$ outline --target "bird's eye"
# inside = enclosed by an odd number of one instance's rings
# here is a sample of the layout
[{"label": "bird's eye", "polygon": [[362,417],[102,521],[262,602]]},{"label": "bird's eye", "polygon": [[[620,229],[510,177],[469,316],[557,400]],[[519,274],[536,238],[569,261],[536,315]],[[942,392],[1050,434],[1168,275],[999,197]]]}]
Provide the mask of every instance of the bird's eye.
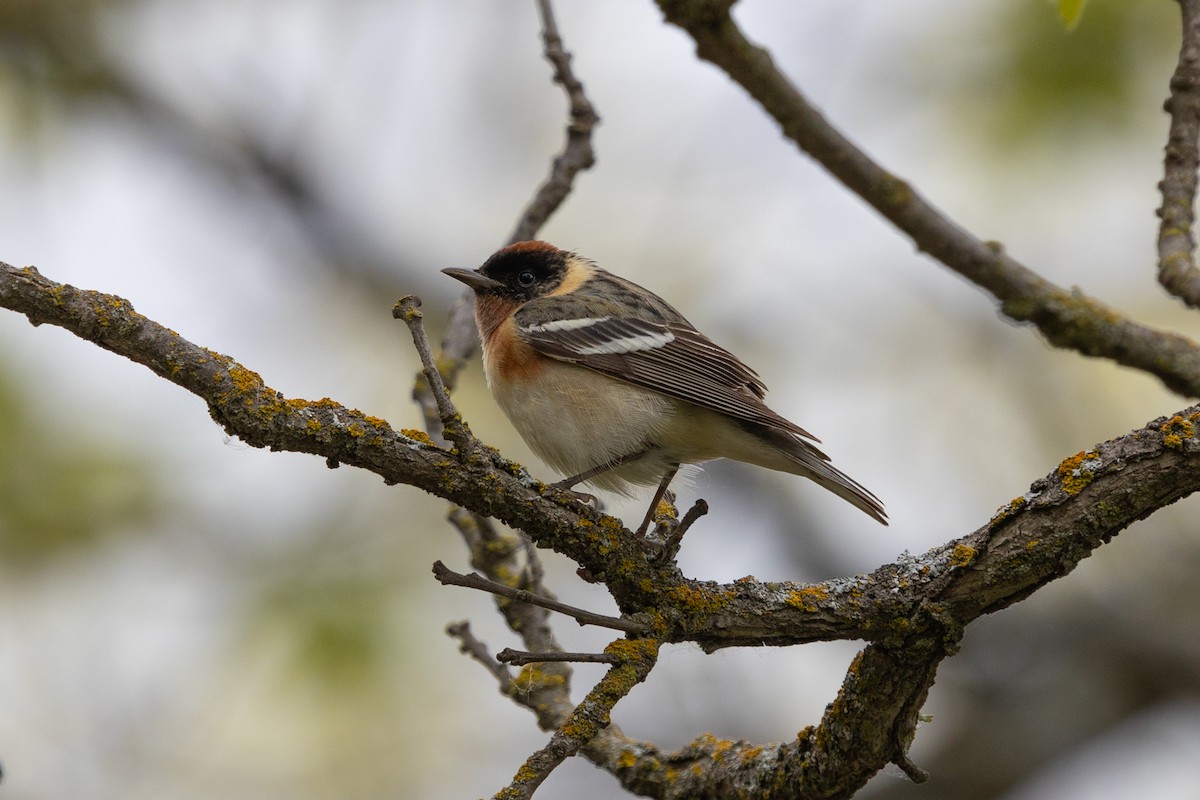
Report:
[{"label": "bird's eye", "polygon": [[527,270],[518,274],[517,279],[517,283],[522,287],[528,288],[534,284],[536,279],[534,272]]}]

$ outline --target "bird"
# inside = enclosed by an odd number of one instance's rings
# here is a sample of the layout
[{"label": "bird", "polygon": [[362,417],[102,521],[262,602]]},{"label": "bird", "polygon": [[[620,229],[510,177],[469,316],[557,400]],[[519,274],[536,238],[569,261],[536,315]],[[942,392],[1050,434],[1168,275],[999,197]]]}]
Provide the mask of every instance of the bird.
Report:
[{"label": "bird", "polygon": [[494,399],[532,451],[550,467],[567,477],[553,485],[568,492],[581,483],[629,495],[633,486],[658,485],[649,509],[636,535],[642,539],[680,466],[724,458],[801,476],[834,493],[882,524],[888,525],[882,501],[833,465],[816,444],[821,440],[765,405],[766,386],[756,371],[702,333],[671,305],[651,291],[601,268],[594,261],[542,241],[522,241],[501,248],[476,269],[448,268],[441,271],[471,287],[486,379]]}]

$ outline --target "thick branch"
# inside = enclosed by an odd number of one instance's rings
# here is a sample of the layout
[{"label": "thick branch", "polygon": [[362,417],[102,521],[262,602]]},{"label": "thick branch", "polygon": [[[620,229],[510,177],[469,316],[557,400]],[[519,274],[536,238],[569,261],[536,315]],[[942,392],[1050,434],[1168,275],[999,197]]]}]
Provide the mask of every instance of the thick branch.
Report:
[{"label": "thick branch", "polygon": [[[905,763],[899,751],[938,663],[967,624],[980,615],[1001,609],[1070,571],[1083,558],[1132,523],[1200,488],[1200,405],[1068,458],[974,533],[917,557],[906,557],[864,576],[812,585],[745,580],[722,584],[685,579],[674,566],[649,557],[618,521],[574,506],[559,506],[522,470],[481,445],[463,458],[433,445],[419,431],[394,431],[386,422],[332,402],[286,399],[232,359],[197,346],[134,311],[125,299],[55,283],[35,271],[0,264],[0,305],[24,313],[34,324],[53,323],[141,364],[206,400],[214,418],[230,433],[255,446],[309,453],[373,471],[389,482],[413,485],[529,532],[535,542],[565,554],[604,581],[628,619],[653,624],[658,641],[697,643],[709,650],[738,645],[780,646],[815,640],[865,639],[875,643],[863,653],[854,684],[842,689],[847,702],[835,703],[822,726],[860,733],[851,740],[834,740],[818,733],[770,750],[773,758],[748,758],[758,780],[783,776],[801,786],[847,786],[892,759]],[[681,797],[652,777],[664,765],[708,757],[693,751],[667,756],[608,727],[583,747],[589,758],[652,796]],[[524,669],[506,688],[515,699],[535,710],[543,727],[561,727],[573,707],[563,692],[562,663]],[[546,628],[526,641],[534,653],[558,650]],[[525,603],[506,603],[505,609],[531,609]],[[729,776],[715,767],[710,780]],[[718,768],[723,750],[710,752]]]},{"label": "thick branch", "polygon": [[688,580],[673,566],[648,557],[618,521],[574,504],[558,505],[555,492],[485,446],[462,458],[431,444],[419,431],[394,431],[385,421],[326,400],[288,399],[266,386],[258,375],[225,356],[197,346],[134,311],[126,299],[56,283],[33,271],[0,264],[0,305],[26,314],[34,324],[52,323],[141,364],[205,400],[214,418],[230,433],[255,446],[309,453],[376,472],[387,482],[409,484],[526,531],[538,545],[564,553],[605,583],[627,616],[653,611],[666,641],[692,641],[711,649],[737,645],[788,645],[806,641],[844,639],[890,640],[896,623],[912,620],[930,597],[952,604],[960,622],[1005,606],[1065,572],[1097,546],[1136,521],[1200,488],[1200,446],[1195,439],[1200,407],[1193,407],[1069,458],[980,529],[917,558],[907,557],[865,576],[813,585],[743,581],[726,584]]},{"label": "thick branch", "polygon": [[656,0],[668,21],[684,29],[695,40],[699,57],[721,68],[762,106],[780,125],[785,135],[912,239],[917,246],[992,294],[999,301],[1002,312],[1014,320],[1033,323],[1051,344],[1089,356],[1105,358],[1156,376],[1169,388],[1185,396],[1200,397],[1200,346],[1185,337],[1140,325],[1079,291],[1069,291],[1050,282],[1006,254],[1001,246],[975,237],[924,199],[906,182],[881,167],[830,124],[776,67],[767,51],[748,41],[729,14],[730,0]]},{"label": "thick branch", "polygon": [[1200,167],[1200,0],[1179,0],[1182,14],[1182,41],[1177,67],[1170,81],[1170,94],[1164,106],[1171,118],[1164,160],[1164,177],[1159,186],[1162,196],[1162,204],[1158,211],[1161,222],[1158,237],[1159,265],[1159,282],[1170,292],[1192,307],[1200,307],[1200,273],[1194,261],[1195,241],[1194,235],[1197,171]]}]

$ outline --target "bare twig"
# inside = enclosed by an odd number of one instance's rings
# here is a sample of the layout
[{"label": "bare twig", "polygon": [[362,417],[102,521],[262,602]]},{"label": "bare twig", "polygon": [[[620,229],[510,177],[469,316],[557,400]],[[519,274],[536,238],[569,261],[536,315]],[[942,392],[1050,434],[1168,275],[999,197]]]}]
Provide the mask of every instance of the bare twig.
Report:
[{"label": "bare twig", "polygon": [[[592,131],[600,120],[570,64],[571,57],[564,47],[549,0],[536,0],[543,28],[544,55],[554,68],[554,81],[564,89],[569,105],[569,116],[566,128],[566,142],[562,151],[553,158],[549,173],[521,214],[507,242],[511,243],[535,238],[538,232],[569,195],[578,174],[594,165],[595,155],[592,143]],[[472,355],[478,342],[473,314],[473,293],[467,289],[460,296],[451,313],[450,323],[441,345],[440,365],[446,384],[452,389],[456,384],[458,374]]]},{"label": "bare twig", "polygon": [[470,629],[469,621],[447,624],[446,633],[460,641],[460,651],[470,656],[485,667],[498,681],[502,692],[507,693],[511,690],[513,680],[510,671],[498,660],[492,657],[490,651],[485,644],[476,638]]},{"label": "bare twig", "polygon": [[564,49],[549,0],[537,0],[543,30],[544,54],[554,68],[554,81],[564,89],[569,105],[569,120],[566,130],[566,143],[563,150],[553,161],[550,174],[520,217],[509,241],[514,242],[531,239],[568,196],[578,173],[595,165],[595,156],[591,141],[592,130],[600,120],[584,91],[583,85],[574,74],[570,65],[571,55]]},{"label": "bare twig", "polygon": [[589,663],[602,663],[613,664],[619,661],[618,657],[608,653],[566,652],[537,652],[519,651],[509,648],[505,648],[496,655],[496,660],[504,664],[519,666],[535,663],[564,662]]},{"label": "bare twig", "polygon": [[686,30],[695,40],[699,57],[721,68],[759,103],[781,126],[784,134],[911,238],[919,248],[992,294],[1000,303],[1001,311],[1013,320],[1033,323],[1051,344],[1089,356],[1106,358],[1158,377],[1168,388],[1188,397],[1200,396],[1200,346],[1185,337],[1141,325],[1079,291],[1069,291],[1050,282],[1006,254],[1002,247],[974,236],[917,193],[909,184],[880,166],[829,123],[775,65],[769,53],[746,38],[729,13],[731,0],[656,0],[668,21]]},{"label": "bare twig", "polygon": [[444,585],[455,585],[484,591],[522,602],[559,612],[575,618],[580,625],[594,625],[631,633],[642,633],[647,629],[640,623],[629,620],[598,614],[537,595],[527,590],[513,588],[473,573],[465,575],[451,571],[440,560],[433,564],[433,574]]},{"label": "bare twig", "polygon": [[1164,177],[1159,185],[1163,203],[1158,210],[1160,225],[1158,237],[1159,281],[1168,291],[1192,307],[1200,308],[1200,273],[1195,262],[1195,203],[1197,191],[1197,171],[1200,167],[1200,0],[1178,0],[1182,14],[1182,40],[1177,67],[1170,81],[1170,94],[1164,106],[1171,118],[1164,160]]},{"label": "bare twig", "polygon": [[426,405],[428,398],[432,396],[444,436],[457,446],[461,455],[466,455],[475,449],[477,441],[455,408],[434,359],[422,322],[423,315],[419,309],[422,301],[414,295],[408,295],[398,300],[393,309],[394,318],[403,320],[408,327],[423,367],[423,375],[429,386],[430,392],[414,391],[414,397],[424,408],[427,420],[430,412]]},{"label": "bare twig", "polygon": [[700,518],[708,513],[709,507],[706,501],[698,498],[693,505],[675,527],[664,545],[664,552],[668,554],[673,558],[678,551],[683,537],[693,524]]}]

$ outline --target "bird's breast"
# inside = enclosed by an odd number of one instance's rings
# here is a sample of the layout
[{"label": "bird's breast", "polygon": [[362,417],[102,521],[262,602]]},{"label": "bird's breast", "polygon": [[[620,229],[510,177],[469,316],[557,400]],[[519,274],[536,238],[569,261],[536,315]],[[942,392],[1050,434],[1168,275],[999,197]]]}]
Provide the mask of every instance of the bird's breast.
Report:
[{"label": "bird's breast", "polygon": [[[522,371],[496,363],[503,350],[488,357],[487,374],[489,385],[498,404],[531,449],[550,466],[565,475],[577,474],[589,468],[645,449],[656,441],[675,413],[675,402],[664,396],[568,363],[546,359],[540,361],[536,369]],[[632,479],[637,483],[657,481],[659,475]]]}]

